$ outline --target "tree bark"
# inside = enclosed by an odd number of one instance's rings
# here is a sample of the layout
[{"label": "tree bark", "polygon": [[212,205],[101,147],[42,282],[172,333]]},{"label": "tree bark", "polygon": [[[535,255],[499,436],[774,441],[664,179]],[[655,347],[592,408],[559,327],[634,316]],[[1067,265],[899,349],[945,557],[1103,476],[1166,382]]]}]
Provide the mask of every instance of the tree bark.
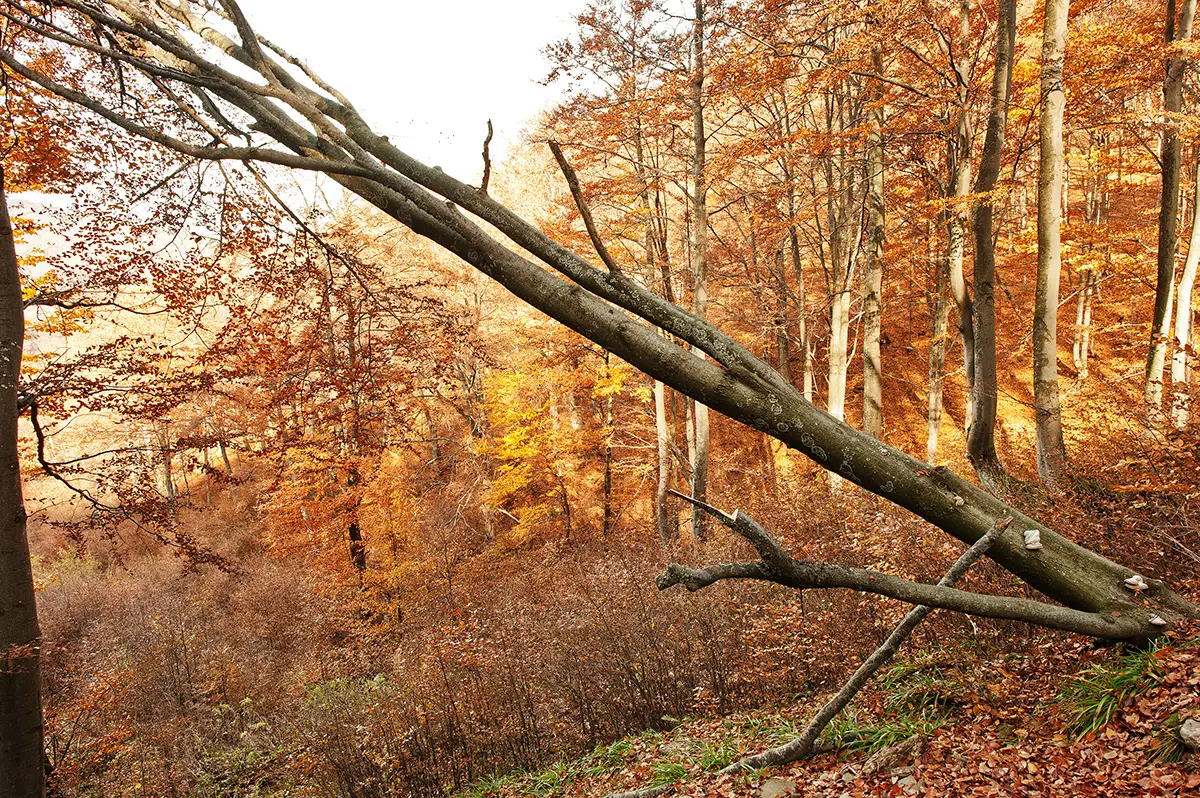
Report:
[{"label": "tree bark", "polygon": [[927,409],[926,462],[937,463],[938,440],[943,409],[943,393],[948,326],[949,302],[948,298],[949,272],[948,263],[940,260],[935,267],[932,327],[931,331],[927,386]]},{"label": "tree bark", "polygon": [[40,658],[41,636],[36,614],[34,587],[26,530],[26,513],[23,502],[18,449],[18,386],[23,347],[24,325],[23,299],[12,225],[9,217],[3,183],[4,175],[0,166],[0,793],[9,798],[41,798],[44,794],[43,724],[40,697]]},{"label": "tree bark", "polygon": [[[1163,95],[1163,109],[1166,116],[1161,142],[1161,194],[1158,233],[1156,294],[1146,366],[1145,397],[1148,420],[1153,423],[1161,419],[1164,362],[1166,355],[1175,278],[1175,263],[1180,177],[1181,144],[1176,116],[1182,110],[1182,94],[1187,60],[1173,53],[1164,64]],[[1167,0],[1164,40],[1169,45],[1189,39],[1195,11],[1195,0],[1184,0],[1176,28],[1176,0]]]},{"label": "tree bark", "polygon": [[994,204],[991,198],[999,176],[1005,139],[1016,32],[1016,0],[999,0],[997,32],[991,103],[978,175],[973,192],[980,197],[971,217],[974,248],[972,323],[974,335],[974,375],[971,404],[973,416],[968,425],[966,454],[982,483],[994,492],[999,488],[1003,471],[996,452],[994,434],[997,416],[997,366],[996,357]]},{"label": "tree bark", "polygon": [[1195,193],[1191,234],[1186,259],[1176,292],[1175,304],[1176,308],[1174,333],[1176,342],[1176,350],[1172,359],[1171,375],[1173,386],[1172,423],[1178,429],[1185,429],[1189,421],[1190,401],[1188,372],[1191,358],[1189,334],[1192,311],[1192,294],[1200,258],[1200,152],[1197,157]]},{"label": "tree bark", "polygon": [[[883,99],[882,82],[877,80],[873,106],[869,111],[869,127],[867,145],[868,234],[866,263],[864,273],[863,326],[863,431],[878,439],[883,438],[881,346],[881,305],[885,227],[883,118]],[[878,46],[872,54],[873,69],[877,76],[882,76],[882,58]]]},{"label": "tree bark", "polygon": [[[693,222],[694,312],[701,319],[706,318],[708,255],[708,225],[706,173],[706,136],[704,123],[705,33],[705,0],[694,0],[693,43],[693,72],[690,85],[693,122],[693,187],[692,200]],[[709,408],[700,402],[693,402],[695,447],[692,462],[692,494],[702,500],[706,499],[710,437]],[[707,521],[703,513],[692,513],[692,532],[697,539],[704,539]],[[704,352],[694,348],[697,357],[704,358]]]},{"label": "tree bark", "polygon": [[1057,313],[1061,265],[1060,237],[1063,160],[1063,115],[1065,100],[1063,73],[1069,0],[1048,0],[1044,20],[1041,74],[1041,104],[1039,128],[1040,150],[1038,189],[1038,273],[1033,324],[1034,382],[1038,474],[1044,486],[1053,491],[1061,488],[1067,475],[1068,461],[1063,437],[1057,368]]},{"label": "tree bark", "polygon": [[965,60],[970,49],[969,0],[960,0],[958,52],[953,64],[958,90],[958,117],[953,146],[953,171],[954,203],[950,209],[949,236],[949,284],[958,313],[957,325],[962,343],[966,384],[966,406],[964,414],[964,424],[968,434],[973,418],[972,400],[975,374],[975,356],[972,300],[966,285],[963,268],[968,223],[967,197],[970,190],[970,161],[973,137],[969,100],[969,67]]}]

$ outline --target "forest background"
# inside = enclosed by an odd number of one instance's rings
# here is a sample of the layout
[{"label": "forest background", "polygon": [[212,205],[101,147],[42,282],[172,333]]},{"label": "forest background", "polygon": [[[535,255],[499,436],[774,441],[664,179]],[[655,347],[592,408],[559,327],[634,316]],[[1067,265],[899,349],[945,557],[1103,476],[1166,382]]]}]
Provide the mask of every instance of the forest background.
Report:
[{"label": "forest background", "polygon": [[[166,110],[107,53],[65,54],[8,3],[5,174],[18,242],[27,336],[20,388],[22,462],[41,629],[47,753],[62,795],[208,794],[437,795],[679,719],[781,705],[834,687],[893,627],[907,605],[875,596],[739,582],[692,593],[657,590],[654,579],[669,562],[734,562],[745,544],[669,491],[753,516],[802,560],[832,561],[934,583],[960,551],[933,526],[855,486],[855,472],[829,473],[781,440],[743,428],[558,324],[395,220],[329,182],[302,185],[279,164],[197,160],[127,133],[15,68],[19,64],[173,130]],[[482,118],[480,190],[533,222],[542,233],[717,326],[827,413],[928,464],[933,480],[945,465],[1082,544],[1193,597],[1198,562],[1191,288],[1200,256],[1200,163],[1190,29],[1194,6],[1113,0],[1062,8],[1067,44],[1061,82],[1046,89],[1046,4],[726,2],[680,10],[634,0],[588,6],[567,38],[547,45],[548,79],[565,92],[503,161],[491,162]],[[960,664],[989,653],[1031,651],[1060,635],[1012,621],[941,614],[916,633],[915,649],[949,651]],[[1060,96],[1060,191],[1049,199],[1041,175],[1053,96]],[[965,579],[971,589],[1031,597],[1036,592],[990,561]],[[243,136],[240,117],[197,99],[197,108]],[[1015,31],[1004,60],[1006,13]]]}]

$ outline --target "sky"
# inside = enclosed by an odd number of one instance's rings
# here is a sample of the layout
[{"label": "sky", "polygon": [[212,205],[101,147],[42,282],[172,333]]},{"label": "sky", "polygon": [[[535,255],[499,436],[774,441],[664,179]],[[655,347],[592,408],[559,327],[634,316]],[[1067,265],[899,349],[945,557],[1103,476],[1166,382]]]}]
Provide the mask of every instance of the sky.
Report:
[{"label": "sky", "polygon": [[478,183],[482,166],[481,151],[489,117],[494,124],[493,160],[501,159],[510,145],[519,142],[525,123],[559,96],[559,88],[539,85],[550,69],[541,52],[544,46],[571,33],[574,27],[573,16],[584,8],[585,0],[335,0],[242,0],[241,7],[260,34],[304,61],[351,100],[372,127],[415,157],[469,183]]}]

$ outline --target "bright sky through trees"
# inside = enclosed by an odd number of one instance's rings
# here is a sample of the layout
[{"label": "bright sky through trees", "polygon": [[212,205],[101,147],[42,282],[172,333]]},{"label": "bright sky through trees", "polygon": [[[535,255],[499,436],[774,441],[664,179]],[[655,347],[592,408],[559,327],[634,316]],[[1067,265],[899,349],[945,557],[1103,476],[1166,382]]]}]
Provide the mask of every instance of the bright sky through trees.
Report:
[{"label": "bright sky through trees", "polygon": [[375,126],[413,154],[465,180],[477,181],[481,167],[480,150],[489,117],[495,126],[494,153],[502,157],[527,121],[559,97],[559,88],[540,85],[550,68],[540,52],[545,45],[570,33],[582,0],[521,0],[517,3],[488,0],[443,0],[439,2],[340,0],[338,13],[330,13],[327,5],[307,0],[259,0],[245,7],[253,24],[267,36],[306,58],[319,72],[354,97],[359,109]]}]

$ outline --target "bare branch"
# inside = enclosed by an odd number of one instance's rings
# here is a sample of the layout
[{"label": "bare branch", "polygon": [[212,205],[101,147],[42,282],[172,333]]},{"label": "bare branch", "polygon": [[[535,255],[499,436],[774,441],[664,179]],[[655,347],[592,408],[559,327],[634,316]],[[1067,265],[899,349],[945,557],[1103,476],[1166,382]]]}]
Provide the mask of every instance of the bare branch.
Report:
[{"label": "bare branch", "polygon": [[584,197],[575,172],[567,160],[559,144],[551,139],[548,144],[567,182],[594,248],[602,261],[611,273],[620,273],[621,269],[619,265],[611,255],[600,237],[590,210]]},{"label": "bare branch", "polygon": [[[1139,621],[1117,614],[1095,613],[1065,608],[1029,599],[981,594],[957,589],[944,585],[929,585],[862,568],[819,561],[802,561],[791,558],[772,535],[753,519],[739,511],[729,515],[713,508],[715,517],[752,544],[762,557],[761,562],[719,564],[697,569],[673,562],[655,581],[661,591],[680,584],[692,593],[723,580],[754,579],[773,582],[796,589],[851,589],[884,596],[916,605],[927,605],[980,617],[1021,621],[1060,630],[1108,638],[1153,633]],[[995,538],[1011,523],[1011,516],[1005,516],[996,532]],[[703,509],[704,504],[683,496]]]},{"label": "bare branch", "polygon": [[483,171],[481,180],[480,191],[485,194],[488,192],[488,188],[491,172],[491,164],[489,148],[493,137],[493,127],[491,119],[487,119],[487,134],[483,143],[482,153],[483,163]]},{"label": "bare branch", "polygon": [[[786,744],[730,764],[721,772],[732,773],[794,762],[809,755],[822,732],[862,689],[874,673],[891,659],[900,646],[933,608],[926,604],[913,608],[880,646],[856,671],[837,694],[820,710],[800,736]],[[993,528],[965,551],[938,583],[938,587],[949,588],[985,553],[1011,523],[1012,517],[1006,516],[997,521]]]}]

